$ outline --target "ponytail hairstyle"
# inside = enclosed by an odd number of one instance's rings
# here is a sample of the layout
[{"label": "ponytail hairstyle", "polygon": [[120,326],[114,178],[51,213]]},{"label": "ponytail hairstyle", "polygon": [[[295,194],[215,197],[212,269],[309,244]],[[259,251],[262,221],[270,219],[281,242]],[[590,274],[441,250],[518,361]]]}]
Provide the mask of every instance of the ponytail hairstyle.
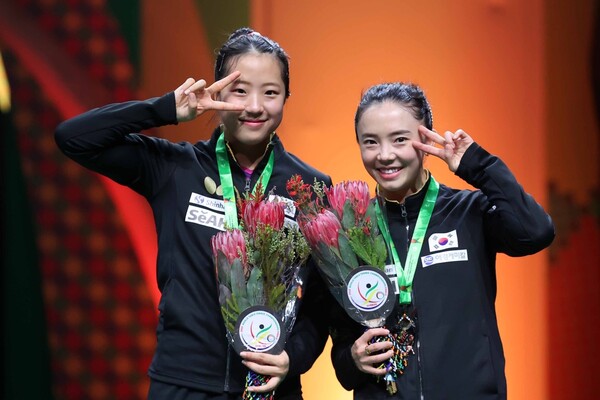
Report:
[{"label": "ponytail hairstyle", "polygon": [[249,53],[270,54],[276,57],[280,64],[281,68],[282,79],[285,87],[285,100],[290,96],[289,81],[289,57],[283,49],[278,43],[263,35],[249,28],[246,27],[238,29],[230,35],[228,39],[219,50],[215,62],[215,81],[220,80],[231,72],[231,67],[235,60],[242,55]]},{"label": "ponytail hairstyle", "polygon": [[358,138],[357,126],[362,116],[367,109],[372,106],[387,101],[397,103],[406,108],[418,121],[423,121],[423,125],[429,129],[433,129],[433,121],[431,107],[422,89],[413,83],[396,82],[394,83],[385,83],[376,85],[369,88],[362,96],[355,115],[355,119],[354,124],[357,141]]}]

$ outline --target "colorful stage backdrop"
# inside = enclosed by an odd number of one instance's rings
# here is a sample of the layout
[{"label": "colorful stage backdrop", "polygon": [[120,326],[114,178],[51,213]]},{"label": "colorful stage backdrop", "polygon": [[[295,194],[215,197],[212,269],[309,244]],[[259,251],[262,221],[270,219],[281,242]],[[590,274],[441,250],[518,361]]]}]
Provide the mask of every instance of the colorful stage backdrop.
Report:
[{"label": "colorful stage backdrop", "polygon": [[[60,121],[92,107],[111,102],[155,96],[174,89],[188,77],[212,79],[213,52],[234,28],[248,25],[277,40],[291,56],[291,95],[279,133],[288,149],[335,179],[370,179],[363,171],[353,133],[353,115],[362,90],[377,82],[407,80],[422,84],[433,105],[435,126],[439,131],[463,129],[509,164],[525,188],[547,207],[557,226],[557,239],[550,249],[527,259],[499,258],[497,308],[506,355],[510,399],[587,399],[596,396],[595,381],[599,375],[600,273],[598,186],[600,166],[599,157],[600,32],[597,0],[576,0],[564,5],[542,0],[430,1],[319,1],[229,0],[225,1],[7,0],[0,3],[0,115],[2,148],[2,293],[3,399],[144,399],[148,384],[146,370],[153,354],[158,295],[154,267],[156,248],[151,213],[141,197],[74,164],[57,151],[52,132]],[[327,349],[303,380],[306,399],[351,399],[335,380]],[[149,132],[176,141],[206,139],[217,120],[209,116],[183,126]],[[433,159],[429,167],[444,183],[466,186]]]}]

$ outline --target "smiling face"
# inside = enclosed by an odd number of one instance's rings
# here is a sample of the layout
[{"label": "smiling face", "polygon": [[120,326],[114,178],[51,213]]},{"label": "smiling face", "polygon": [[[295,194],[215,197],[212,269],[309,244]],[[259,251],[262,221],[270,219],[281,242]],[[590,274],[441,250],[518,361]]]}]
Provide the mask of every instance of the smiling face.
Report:
[{"label": "smiling face", "polygon": [[375,179],[379,186],[380,194],[386,198],[403,202],[405,198],[419,190],[424,184],[426,175],[423,168],[423,153],[415,149],[412,144],[413,141],[425,141],[418,133],[418,127],[424,123],[418,119],[406,108],[394,101],[383,101],[371,105],[365,110],[357,124],[357,133],[363,164],[368,173]]},{"label": "smiling face", "polygon": [[272,133],[277,129],[283,117],[283,108],[285,101],[285,89],[280,62],[274,55],[252,52],[241,55],[231,63],[228,72],[241,71],[241,77],[223,90],[217,96],[218,100],[243,105],[245,110],[241,112],[220,111],[219,115],[225,127],[225,139],[238,151],[243,151],[244,147],[266,146]]}]

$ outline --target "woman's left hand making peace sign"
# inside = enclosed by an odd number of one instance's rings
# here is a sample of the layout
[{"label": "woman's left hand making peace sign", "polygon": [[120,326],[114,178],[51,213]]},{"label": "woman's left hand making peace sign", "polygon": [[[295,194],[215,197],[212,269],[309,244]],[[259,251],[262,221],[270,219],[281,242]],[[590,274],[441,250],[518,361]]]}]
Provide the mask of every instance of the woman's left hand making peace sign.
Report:
[{"label": "woman's left hand making peace sign", "polygon": [[236,71],[207,87],[204,78],[196,81],[192,78],[188,78],[183,84],[174,91],[176,105],[177,121],[182,122],[191,121],[206,111],[211,110],[244,111],[244,105],[233,104],[215,100],[214,101],[213,96],[240,77],[240,72]]},{"label": "woman's left hand making peace sign", "polygon": [[[429,139],[432,144],[427,144],[416,141],[413,141],[414,148],[437,157],[447,163],[449,168],[452,172],[456,172],[462,158],[467,149],[474,141],[468,134],[461,129],[454,132],[446,131],[443,137],[436,132],[428,129],[423,126],[419,126],[419,133]],[[441,146],[441,148],[436,146],[436,144]]]}]

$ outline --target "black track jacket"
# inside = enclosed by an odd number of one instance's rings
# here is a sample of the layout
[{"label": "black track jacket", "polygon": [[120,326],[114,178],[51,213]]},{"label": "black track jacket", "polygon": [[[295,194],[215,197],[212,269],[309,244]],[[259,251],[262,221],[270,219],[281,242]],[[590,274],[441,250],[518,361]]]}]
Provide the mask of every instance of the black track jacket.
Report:
[{"label": "black track jacket", "polygon": [[[533,254],[547,247],[554,239],[554,227],[550,218],[538,203],[524,191],[506,165],[473,142],[464,155],[455,174],[479,190],[456,190],[441,184],[434,210],[426,233],[413,283],[413,300],[417,315],[417,339],[413,355],[409,356],[407,370],[397,379],[398,393],[392,397],[387,394],[383,382],[376,383],[376,378],[358,371],[352,359],[350,349],[353,343],[364,331],[338,308],[332,333],[333,344],[332,358],[338,379],[347,390],[354,390],[354,399],[398,399],[433,400],[506,399],[505,363],[495,310],[496,286],[496,253],[504,253],[510,256],[523,256]],[[424,188],[406,199],[404,204],[387,202],[385,207],[392,237],[400,258],[404,262],[417,217],[431,178]]]},{"label": "black track jacket", "polygon": [[[158,240],[157,277],[161,295],[157,333],[157,347],[148,373],[153,379],[202,391],[242,393],[246,371],[239,357],[229,346],[220,310],[210,240],[224,225],[222,196],[215,194],[215,186],[220,185],[215,152],[218,128],[209,141],[173,143],[167,140],[135,133],[150,128],[177,123],[173,91],[158,98],[114,104],[94,109],[60,124],[55,133],[56,143],[66,155],[82,165],[134,190],[146,198],[153,210]],[[319,310],[320,304],[309,304],[312,288],[308,288],[295,328],[301,335],[292,334],[285,346],[290,358],[290,369],[287,378],[277,390],[278,397],[291,394],[300,399],[300,374],[308,370],[322,350],[327,339],[327,324]],[[286,182],[294,174],[299,173],[307,183],[315,178],[330,185],[331,179],[284,150],[276,134],[266,150],[275,153],[274,169],[266,190],[287,198]],[[243,194],[247,183],[244,172],[229,154],[234,186]],[[253,188],[269,157],[267,153],[252,175],[249,187]],[[296,215],[287,215],[293,221]],[[303,318],[308,313],[312,318]]]}]

